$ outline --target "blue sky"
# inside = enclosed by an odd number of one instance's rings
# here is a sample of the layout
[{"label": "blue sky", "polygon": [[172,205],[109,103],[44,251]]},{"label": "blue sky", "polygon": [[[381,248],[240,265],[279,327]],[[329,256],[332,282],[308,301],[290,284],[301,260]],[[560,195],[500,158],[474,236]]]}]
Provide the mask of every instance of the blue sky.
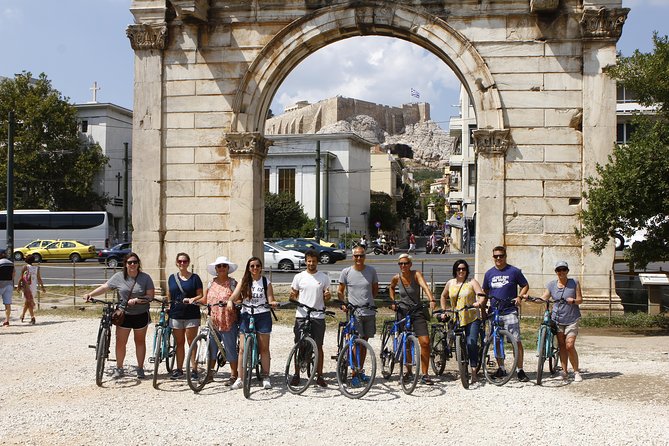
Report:
[{"label": "blue sky", "polygon": [[[9,77],[24,70],[37,74],[45,72],[55,88],[76,103],[90,101],[92,97],[91,86],[96,80],[101,89],[98,93],[98,102],[110,102],[132,109],[133,54],[124,30],[134,20],[129,12],[130,0],[0,0],[0,75]],[[275,114],[297,100],[317,101],[337,94],[392,105],[415,101],[410,95],[410,88],[420,91],[420,100],[430,102],[434,121],[446,123],[449,116],[457,113],[458,82],[446,65],[428,52],[414,45],[396,39],[367,37],[346,40],[326,47],[308,58],[289,75],[275,96],[272,107]],[[669,34],[669,0],[623,0],[623,5],[632,8],[617,47],[627,56],[637,48],[645,52],[651,51],[651,34],[655,29],[662,35]]]}]

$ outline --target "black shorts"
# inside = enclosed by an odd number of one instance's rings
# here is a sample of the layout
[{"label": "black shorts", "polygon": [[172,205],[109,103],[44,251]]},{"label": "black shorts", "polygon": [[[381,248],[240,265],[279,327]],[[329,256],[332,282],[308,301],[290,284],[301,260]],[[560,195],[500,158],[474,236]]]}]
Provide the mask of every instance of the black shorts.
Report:
[{"label": "black shorts", "polygon": [[[427,320],[422,312],[416,312],[412,314],[411,319],[415,335],[419,337],[424,336],[429,336],[428,328],[427,324]],[[399,306],[398,316],[400,320],[405,317],[407,312],[402,306]],[[401,329],[404,329],[404,325],[402,325]]]},{"label": "black shorts", "polygon": [[126,314],[123,323],[120,327],[128,329],[142,329],[148,326],[150,319],[149,312],[135,315]]},{"label": "black shorts", "polygon": [[[311,318],[311,336],[319,347],[322,347],[324,340],[325,330],[326,328],[325,319],[317,319]],[[300,338],[300,330],[306,319],[307,318],[296,318],[294,326],[294,342],[297,343]]]}]

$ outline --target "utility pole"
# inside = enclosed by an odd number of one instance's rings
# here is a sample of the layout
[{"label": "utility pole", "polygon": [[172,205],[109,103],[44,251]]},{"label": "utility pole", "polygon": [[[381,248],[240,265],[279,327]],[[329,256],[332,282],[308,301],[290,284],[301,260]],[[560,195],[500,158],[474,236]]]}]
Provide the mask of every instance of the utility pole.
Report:
[{"label": "utility pole", "polygon": [[8,148],[7,171],[6,224],[6,236],[7,246],[6,246],[8,258],[13,258],[14,238],[14,213],[14,177],[13,173],[14,169],[14,144],[15,118],[14,111],[10,111],[8,118]]},{"label": "utility pole", "polygon": [[320,139],[316,143],[316,183],[315,192],[316,196],[315,207],[315,219],[316,221],[315,238],[318,243],[320,240],[321,219],[320,216],[320,160],[321,156]]},{"label": "utility pole", "polygon": [[124,208],[123,212],[124,218],[124,242],[129,242],[129,231],[128,198],[128,188],[129,182],[128,183],[129,162],[128,145],[127,141],[124,145],[124,167],[125,173],[123,178],[124,184],[124,193],[123,204]]}]

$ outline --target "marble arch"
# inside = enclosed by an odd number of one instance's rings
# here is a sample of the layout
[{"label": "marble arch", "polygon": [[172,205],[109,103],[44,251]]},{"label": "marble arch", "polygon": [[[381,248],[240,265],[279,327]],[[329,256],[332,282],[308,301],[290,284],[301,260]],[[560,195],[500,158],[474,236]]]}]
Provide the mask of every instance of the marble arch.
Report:
[{"label": "marble arch", "polygon": [[488,267],[491,248],[498,244],[508,245],[511,262],[523,268],[536,291],[542,287],[557,259],[569,260],[573,274],[581,277],[592,309],[606,306],[613,255],[612,248],[599,258],[589,251],[588,241],[576,238],[577,217],[584,180],[610,152],[615,139],[615,85],[604,73],[606,67],[615,63],[615,49],[628,10],[621,7],[621,0],[409,0],[133,0],[130,8],[136,22],[126,30],[135,54],[135,87],[133,149],[133,234],[136,251],[142,253],[145,266],[163,284],[176,252],[189,251],[199,272],[216,255],[227,255],[242,265],[251,253],[260,254],[263,222],[262,166],[268,143],[263,137],[265,113],[276,90],[290,70],[311,53],[338,40],[360,35],[382,35],[408,40],[436,54],[454,71],[468,90],[476,109],[479,129],[475,133],[478,167],[477,273]]}]

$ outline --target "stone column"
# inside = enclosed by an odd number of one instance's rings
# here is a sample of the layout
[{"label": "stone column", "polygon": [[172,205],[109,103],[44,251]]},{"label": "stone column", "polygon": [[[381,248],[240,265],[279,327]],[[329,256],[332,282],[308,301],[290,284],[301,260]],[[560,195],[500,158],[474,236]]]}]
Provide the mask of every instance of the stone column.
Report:
[{"label": "stone column", "polygon": [[505,178],[505,156],[510,143],[510,131],[501,129],[482,129],[473,131],[477,164],[477,207],[475,256],[476,260],[476,278],[482,280],[484,273],[491,265],[490,260],[494,246],[504,245]]},{"label": "stone column", "polygon": [[[583,37],[583,156],[583,188],[587,177],[596,175],[596,165],[606,163],[616,141],[616,83],[604,73],[604,68],[616,64],[616,42],[620,36],[629,8],[616,9],[585,9],[580,25]],[[615,253],[613,242],[599,257],[592,252],[590,239],[583,239],[580,277],[584,296],[583,309],[600,310],[609,309],[609,298],[611,293],[611,306],[614,311],[622,311],[622,306],[616,292],[612,276]],[[571,274],[578,275],[578,271],[573,266]],[[583,208],[587,207],[587,203],[583,203]]]},{"label": "stone column", "polygon": [[239,264],[241,269],[245,266],[249,252],[262,259],[263,255],[264,225],[264,202],[263,189],[264,161],[271,142],[263,137],[261,133],[228,133],[225,138],[226,144],[232,163],[232,183],[230,195],[231,206],[229,223],[230,239],[230,250],[233,260]]},{"label": "stone column", "polygon": [[134,89],[133,120],[132,171],[133,209],[132,221],[133,229],[133,249],[141,257],[143,270],[152,276],[157,286],[161,276],[161,269],[164,265],[163,252],[164,218],[161,204],[164,196],[161,185],[163,160],[162,121],[163,111],[163,52],[167,39],[167,28],[166,23],[129,25],[127,35],[135,53],[134,74],[135,84]]}]

